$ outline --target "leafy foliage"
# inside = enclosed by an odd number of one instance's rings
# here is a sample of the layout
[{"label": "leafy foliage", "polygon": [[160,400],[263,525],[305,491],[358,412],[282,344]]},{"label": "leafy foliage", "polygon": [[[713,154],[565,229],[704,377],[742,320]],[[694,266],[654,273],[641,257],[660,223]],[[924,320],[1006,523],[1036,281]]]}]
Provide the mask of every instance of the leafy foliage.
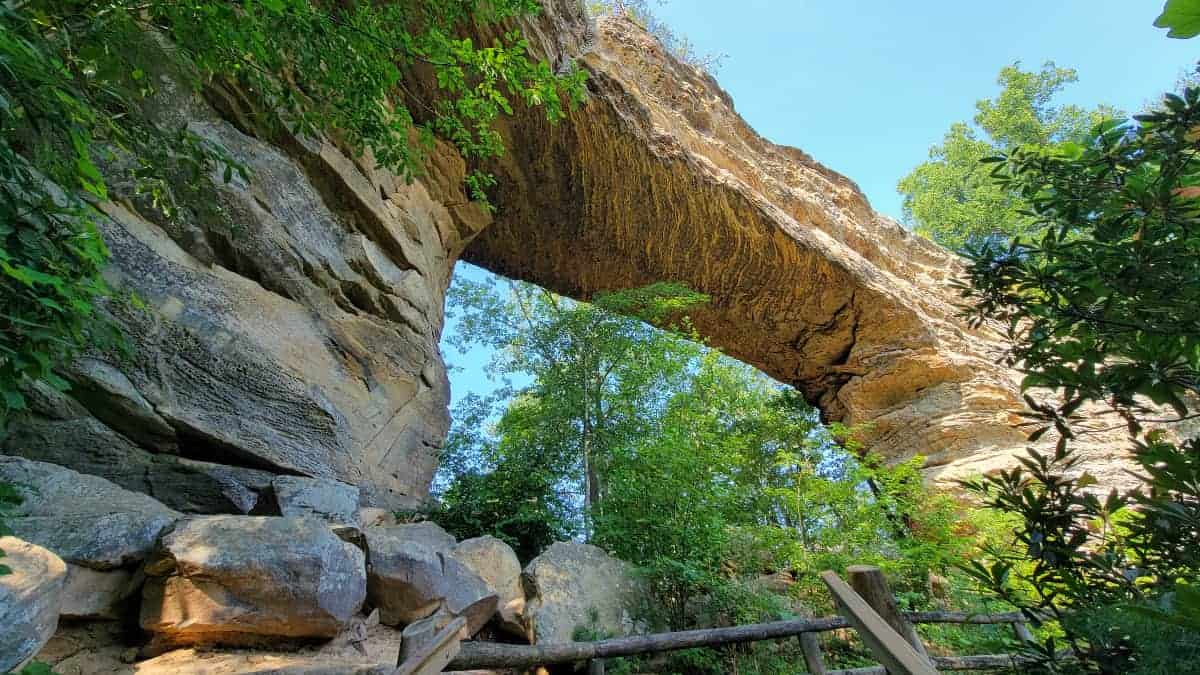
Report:
[{"label": "leafy foliage", "polygon": [[[84,346],[118,346],[118,335],[98,306],[112,292],[101,275],[109,254],[96,228],[97,205],[108,199],[112,180],[172,218],[180,191],[194,190],[213,175],[229,180],[245,171],[222,150],[183,128],[165,128],[153,113],[161,78],[182,80],[196,87],[239,86],[260,106],[253,123],[267,130],[286,128],[297,134],[333,133],[354,152],[371,152],[383,166],[409,179],[421,172],[423,151],[437,134],[449,140],[473,163],[504,151],[492,123],[518,103],[542,106],[553,121],[582,96],[582,72],[556,76],[546,62],[530,59],[525,41],[515,31],[482,46],[463,36],[476,24],[492,24],[538,11],[536,0],[410,0],[382,4],[357,0],[345,3],[275,0],[180,2],[172,0],[86,2],[35,0],[0,9],[0,414],[24,407],[21,385],[33,379],[64,387],[53,368]],[[431,72],[437,88],[429,101],[406,95],[405,78],[419,67]],[[466,181],[474,199],[484,199],[494,180],[476,169]]]},{"label": "leafy foliage", "polygon": [[1162,13],[1155,22],[1155,26],[1169,29],[1168,37],[1183,39],[1191,38],[1200,35],[1200,1],[1194,0],[1167,0]]},{"label": "leafy foliage", "polygon": [[1001,90],[997,98],[977,100],[974,124],[955,123],[941,142],[930,149],[930,160],[918,166],[900,181],[897,189],[903,196],[904,219],[918,232],[951,249],[959,250],[988,241],[1037,232],[1037,225],[1025,212],[1029,208],[1021,195],[990,180],[986,168],[981,168],[980,161],[997,153],[1025,145],[1042,145],[1080,138],[1093,124],[1116,113],[1102,106],[1090,112],[1072,105],[1054,106],[1054,100],[1064,87],[1077,79],[1076,72],[1048,62],[1038,71],[1024,71],[1018,63],[1002,68],[998,80]]},{"label": "leafy foliage", "polygon": [[[803,611],[831,611],[816,572],[862,562],[882,565],[912,608],[925,606],[930,571],[944,572],[967,557],[974,541],[992,532],[963,516],[961,504],[929,493],[920,477],[921,457],[889,469],[862,451],[848,428],[825,429],[803,398],[751,368],[693,342],[685,314],[706,299],[674,284],[662,284],[599,296],[594,304],[577,303],[520,283],[502,291],[490,283],[456,280],[450,296],[456,323],[449,341],[464,348],[481,343],[493,349],[492,375],[525,382],[502,387],[492,399],[464,398],[444,458],[434,519],[463,537],[491,533],[512,543],[524,559],[539,552],[553,532],[584,537],[636,566],[650,591],[636,613],[655,628],[680,629],[771,620]],[[653,665],[657,672],[793,672],[797,656],[760,646],[690,651]],[[790,593],[770,592],[760,577],[771,572],[792,580]],[[655,330],[636,317],[645,317],[679,332]],[[502,407],[493,424],[493,407]]]},{"label": "leafy foliage", "polygon": [[[966,483],[994,509],[1021,517],[1015,533],[1020,554],[998,552],[967,567],[974,577],[998,596],[1037,616],[1056,619],[1067,647],[1085,673],[1200,672],[1200,657],[1191,627],[1199,621],[1194,586],[1200,574],[1200,439],[1175,444],[1159,424],[1196,417],[1191,407],[1200,388],[1200,267],[1200,162],[1200,88],[1190,88],[1181,96],[1167,94],[1160,108],[1136,117],[1136,123],[1103,122],[1079,142],[1021,147],[995,159],[992,174],[999,185],[1020,195],[1030,206],[1029,217],[1045,233],[1035,240],[1018,238],[1003,246],[988,243],[974,251],[964,295],[976,303],[969,313],[976,322],[998,317],[1007,323],[1012,362],[1026,371],[1025,388],[1047,388],[1061,395],[1056,404],[1029,399],[1037,438],[1054,429],[1060,438],[1051,457],[1031,450],[1020,468]],[[1096,494],[1096,478],[1077,470],[1080,459],[1073,449],[1084,403],[1106,403],[1128,429],[1144,486],[1128,493]],[[1049,640],[1038,651],[1048,667],[1059,668],[1056,642]]]}]

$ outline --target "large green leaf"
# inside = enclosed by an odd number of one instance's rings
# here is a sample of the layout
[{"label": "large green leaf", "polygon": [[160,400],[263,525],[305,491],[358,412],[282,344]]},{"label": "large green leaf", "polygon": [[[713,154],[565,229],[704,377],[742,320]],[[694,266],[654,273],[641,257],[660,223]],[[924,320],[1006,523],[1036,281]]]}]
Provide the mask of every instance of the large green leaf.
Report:
[{"label": "large green leaf", "polygon": [[1169,28],[1168,37],[1182,39],[1187,39],[1200,35],[1200,0],[1167,0],[1163,11],[1154,24],[1157,28]]}]

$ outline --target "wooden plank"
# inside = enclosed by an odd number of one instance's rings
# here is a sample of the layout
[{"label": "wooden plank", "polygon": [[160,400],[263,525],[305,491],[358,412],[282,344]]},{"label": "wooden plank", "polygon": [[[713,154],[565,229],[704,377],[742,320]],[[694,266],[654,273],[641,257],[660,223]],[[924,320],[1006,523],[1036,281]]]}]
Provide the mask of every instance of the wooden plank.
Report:
[{"label": "wooden plank", "polygon": [[436,675],[443,672],[460,651],[462,634],[467,622],[464,617],[456,617],[442,628],[430,639],[424,641],[411,651],[395,672],[395,675]]},{"label": "wooden plank", "polygon": [[937,670],[882,618],[872,609],[870,605],[832,571],[820,573],[842,614],[858,632],[863,641],[882,664],[894,675],[937,675]]},{"label": "wooden plank", "polygon": [[929,656],[914,626],[901,614],[882,570],[876,566],[860,565],[852,565],[847,568],[848,583],[885,622],[911,645],[914,649],[926,662],[930,662]]},{"label": "wooden plank", "polygon": [[1035,643],[1036,639],[1024,621],[1016,621],[1012,623],[1013,631],[1018,640],[1024,643]]},{"label": "wooden plank", "polygon": [[827,675],[828,671],[824,662],[817,633],[811,632],[803,633],[798,637],[807,671],[812,675]]}]

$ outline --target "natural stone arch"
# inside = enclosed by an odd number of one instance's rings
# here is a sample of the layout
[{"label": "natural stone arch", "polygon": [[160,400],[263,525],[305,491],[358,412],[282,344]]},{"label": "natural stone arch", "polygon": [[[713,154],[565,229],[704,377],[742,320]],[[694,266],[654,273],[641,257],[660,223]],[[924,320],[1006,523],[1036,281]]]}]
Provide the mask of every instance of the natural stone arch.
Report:
[{"label": "natural stone arch", "polygon": [[590,101],[559,124],[549,124],[536,112],[523,112],[502,124],[509,151],[493,168],[499,180],[496,217],[467,247],[462,258],[508,276],[530,281],[575,298],[662,280],[679,281],[712,297],[711,306],[692,315],[699,330],[714,345],[805,393],[829,421],[869,425],[864,437],[870,448],[895,460],[923,454],[934,476],[957,477],[1003,464],[1024,445],[1017,414],[1023,409],[1016,373],[1002,364],[1002,337],[993,327],[971,328],[961,319],[949,281],[962,271],[962,260],[874,212],[857,186],[797,149],[775,145],[758,136],[735,112],[731,100],[713,79],[665,54],[658,41],[627,19],[608,19],[589,25],[568,2],[550,3],[540,23],[526,30],[540,48],[561,62],[574,53],[589,72]]}]

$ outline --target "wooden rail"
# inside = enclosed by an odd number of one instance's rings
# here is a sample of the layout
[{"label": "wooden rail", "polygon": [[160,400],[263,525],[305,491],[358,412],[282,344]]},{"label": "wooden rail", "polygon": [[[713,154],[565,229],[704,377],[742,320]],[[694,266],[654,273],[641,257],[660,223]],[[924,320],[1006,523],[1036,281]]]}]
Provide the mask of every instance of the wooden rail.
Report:
[{"label": "wooden rail", "polygon": [[[850,586],[830,571],[822,575],[843,615],[625,637],[591,642],[552,643],[541,645],[513,645],[485,642],[463,642],[446,670],[473,670],[497,668],[523,669],[558,664],[588,662],[590,675],[603,675],[603,659],[777,639],[798,638],[807,671],[813,675],[873,675],[887,673],[922,675],[935,675],[938,669],[957,670],[990,670],[1029,664],[1031,659],[1017,655],[928,656],[912,624],[1012,625],[1022,641],[1033,639],[1025,625],[1027,617],[1019,612],[988,614],[943,611],[921,612],[898,612],[882,575],[876,568],[856,566],[849,569]],[[855,628],[883,666],[831,671],[825,666],[816,634],[846,628]]]}]

